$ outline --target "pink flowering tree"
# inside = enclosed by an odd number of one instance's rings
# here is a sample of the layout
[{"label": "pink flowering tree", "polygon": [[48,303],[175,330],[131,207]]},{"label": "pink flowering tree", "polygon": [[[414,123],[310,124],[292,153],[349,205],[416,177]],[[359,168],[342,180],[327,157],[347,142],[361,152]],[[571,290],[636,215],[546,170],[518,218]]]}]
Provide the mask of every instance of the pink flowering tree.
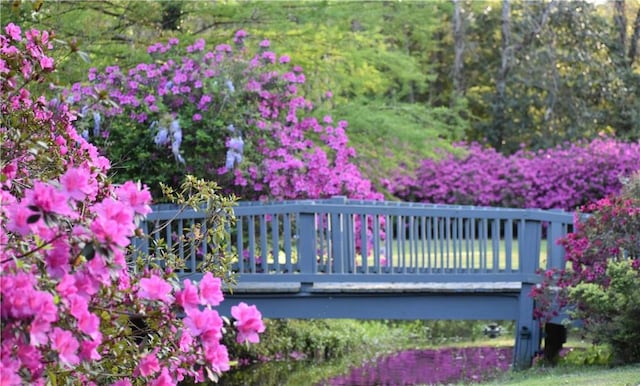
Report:
[{"label": "pink flowering tree", "polygon": [[537,305],[536,314],[542,324],[559,315],[560,310],[568,311],[571,318],[583,321],[586,330],[596,342],[609,343],[618,361],[631,363],[640,361],[640,263],[640,173],[635,173],[626,183],[620,194],[613,195],[584,206],[578,215],[574,231],[558,241],[565,249],[566,269],[554,269],[542,272],[543,281],[532,293]]},{"label": "pink flowering tree", "polygon": [[374,192],[370,182],[362,176],[353,162],[355,151],[348,144],[347,123],[325,115],[320,121],[313,116],[313,105],[301,95],[299,88],[306,80],[302,68],[291,64],[288,55],[278,55],[271,50],[269,41],[263,40],[253,52],[245,47],[246,32],[237,31],[233,45],[221,44],[209,51],[202,39],[180,50],[178,39],[169,39],[167,43],[156,43],[148,48],[149,60],[128,70],[111,65],[102,71],[91,69],[87,82],[76,84],[62,96],[83,112],[79,128],[81,135],[95,144],[119,166],[118,179],[142,176],[155,192],[160,181],[175,186],[186,173],[217,182],[228,192],[232,192],[244,199],[283,199],[322,198],[340,195],[363,199],[381,199],[381,195]]},{"label": "pink flowering tree", "polygon": [[[145,186],[129,181],[116,185],[109,180],[110,162],[79,134],[73,124],[75,115],[66,104],[32,96],[28,87],[42,81],[54,68],[54,61],[47,55],[51,37],[47,32],[32,30],[24,32],[16,25],[8,24],[0,38],[0,139],[2,146],[0,165],[0,329],[0,385],[59,384],[172,385],[186,378],[215,380],[231,366],[227,349],[221,342],[227,323],[215,309],[223,299],[221,279],[208,272],[198,283],[180,282],[171,269],[161,269],[146,261],[131,262],[128,256],[134,234],[141,236],[136,224],[150,212],[151,195]],[[232,312],[239,342],[257,342],[264,328],[259,310],[241,303]],[[149,331],[136,331],[134,320],[142,321]],[[145,266],[134,272],[131,265]]]}]

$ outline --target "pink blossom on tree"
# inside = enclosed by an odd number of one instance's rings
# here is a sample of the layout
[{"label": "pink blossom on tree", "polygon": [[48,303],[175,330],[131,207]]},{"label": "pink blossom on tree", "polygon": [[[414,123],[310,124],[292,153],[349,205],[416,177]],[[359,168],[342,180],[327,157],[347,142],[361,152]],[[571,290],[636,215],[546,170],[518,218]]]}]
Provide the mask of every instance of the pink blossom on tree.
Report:
[{"label": "pink blossom on tree", "polygon": [[231,313],[235,320],[235,325],[238,330],[237,341],[240,343],[248,342],[253,343],[259,343],[259,335],[257,334],[264,332],[265,328],[264,324],[261,319],[262,315],[257,309],[255,305],[249,306],[246,303],[242,302],[231,308]]},{"label": "pink blossom on tree", "polygon": [[203,276],[199,284],[200,294],[205,304],[212,306],[217,306],[222,302],[223,298],[222,287],[221,279],[214,277],[210,272],[206,272]]},{"label": "pink blossom on tree", "polygon": [[168,304],[172,304],[173,300],[170,294],[173,288],[168,282],[154,274],[149,278],[144,278],[140,280],[138,295],[139,298],[151,300],[159,300]]}]

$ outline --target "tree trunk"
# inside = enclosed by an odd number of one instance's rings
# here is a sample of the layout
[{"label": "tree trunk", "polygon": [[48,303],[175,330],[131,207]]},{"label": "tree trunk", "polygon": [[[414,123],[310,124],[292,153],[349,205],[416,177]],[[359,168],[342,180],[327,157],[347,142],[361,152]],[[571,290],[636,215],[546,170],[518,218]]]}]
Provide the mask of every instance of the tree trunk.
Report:
[{"label": "tree trunk", "polygon": [[496,99],[494,103],[494,124],[492,130],[493,134],[491,140],[492,144],[497,150],[501,149],[504,136],[505,124],[506,92],[506,81],[510,66],[511,46],[510,11],[510,0],[502,0],[501,28],[501,64],[496,79]]},{"label": "tree trunk", "polygon": [[613,19],[615,27],[618,31],[617,51],[622,61],[627,61],[625,60],[626,42],[627,20],[625,10],[625,0],[614,0],[614,12]]},{"label": "tree trunk", "polygon": [[637,49],[640,38],[640,8],[639,8],[635,18],[632,35],[629,44],[628,58],[629,60],[629,66],[632,66],[636,58],[637,54]]},{"label": "tree trunk", "polygon": [[461,0],[452,0],[454,6],[453,23],[454,49],[453,80],[453,90],[451,98],[451,105],[453,106],[458,98],[464,94],[463,73],[463,68],[464,64],[463,57],[465,45],[464,36],[464,26],[461,14]]}]

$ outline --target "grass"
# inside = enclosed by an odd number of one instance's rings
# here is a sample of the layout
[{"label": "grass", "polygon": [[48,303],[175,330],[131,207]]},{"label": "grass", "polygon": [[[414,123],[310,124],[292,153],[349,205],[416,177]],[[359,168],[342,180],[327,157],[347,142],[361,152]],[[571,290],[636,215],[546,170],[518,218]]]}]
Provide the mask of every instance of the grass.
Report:
[{"label": "grass", "polygon": [[592,367],[580,366],[561,366],[553,368],[533,368],[526,371],[514,373],[510,373],[486,385],[509,385],[532,386],[567,385],[594,386],[598,385],[607,386],[628,385],[633,386],[640,385],[640,365],[609,368],[596,366]]},{"label": "grass", "polygon": [[[440,243],[431,242],[428,246],[426,241],[420,240],[409,241],[405,240],[392,240],[381,246],[380,260],[382,266],[398,268],[412,268],[439,269],[443,268],[452,269],[482,269],[491,270],[495,267],[500,270],[517,270],[519,265],[518,240],[513,240],[510,247],[511,251],[507,253],[508,248],[504,239],[494,241],[489,240],[483,245],[477,240],[462,240],[458,242],[451,241]],[[543,239],[540,246],[540,266],[544,267],[546,263],[546,257],[547,241]],[[280,250],[278,258],[280,266],[285,266],[287,261],[285,252]],[[366,262],[368,267],[375,267],[375,259],[370,251]],[[355,265],[359,267],[363,266],[362,255],[358,253],[355,257]],[[326,264],[329,259],[325,252],[319,259],[319,264]],[[297,256],[294,249],[291,256],[292,263],[297,262]],[[269,264],[274,264],[274,260],[270,252],[267,259]],[[260,256],[261,252],[256,249],[256,255]],[[388,255],[384,253],[387,249],[391,251]]]}]

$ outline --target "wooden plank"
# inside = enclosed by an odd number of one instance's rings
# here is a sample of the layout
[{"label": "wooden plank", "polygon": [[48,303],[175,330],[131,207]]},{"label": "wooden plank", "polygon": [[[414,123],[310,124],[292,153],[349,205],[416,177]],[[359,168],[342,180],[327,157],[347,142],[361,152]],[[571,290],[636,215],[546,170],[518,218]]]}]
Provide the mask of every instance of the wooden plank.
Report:
[{"label": "wooden plank", "polygon": [[487,282],[483,283],[469,282],[448,283],[446,282],[403,283],[391,282],[387,283],[369,282],[351,282],[339,283],[326,282],[322,283],[315,283],[308,288],[308,292],[313,293],[413,293],[417,292],[426,293],[435,293],[446,292],[451,293],[474,292],[519,292],[522,286],[521,282]]},{"label": "wooden plank", "polygon": [[243,282],[231,287],[223,286],[223,292],[228,293],[233,292],[234,294],[263,293],[299,293],[301,288],[301,283],[297,282]]},{"label": "wooden plank", "polygon": [[[242,282],[231,288],[233,292],[245,294],[250,293],[260,294],[275,293],[293,293],[304,292],[320,294],[339,293],[364,293],[379,294],[402,293],[478,293],[519,292],[522,286],[521,282],[503,282],[481,283],[468,282],[456,283],[441,283],[437,282],[425,283],[395,283],[359,282],[335,283],[330,282],[314,283],[310,286],[303,287],[301,283],[297,282]],[[230,289],[225,286],[224,291],[228,293]]]}]

